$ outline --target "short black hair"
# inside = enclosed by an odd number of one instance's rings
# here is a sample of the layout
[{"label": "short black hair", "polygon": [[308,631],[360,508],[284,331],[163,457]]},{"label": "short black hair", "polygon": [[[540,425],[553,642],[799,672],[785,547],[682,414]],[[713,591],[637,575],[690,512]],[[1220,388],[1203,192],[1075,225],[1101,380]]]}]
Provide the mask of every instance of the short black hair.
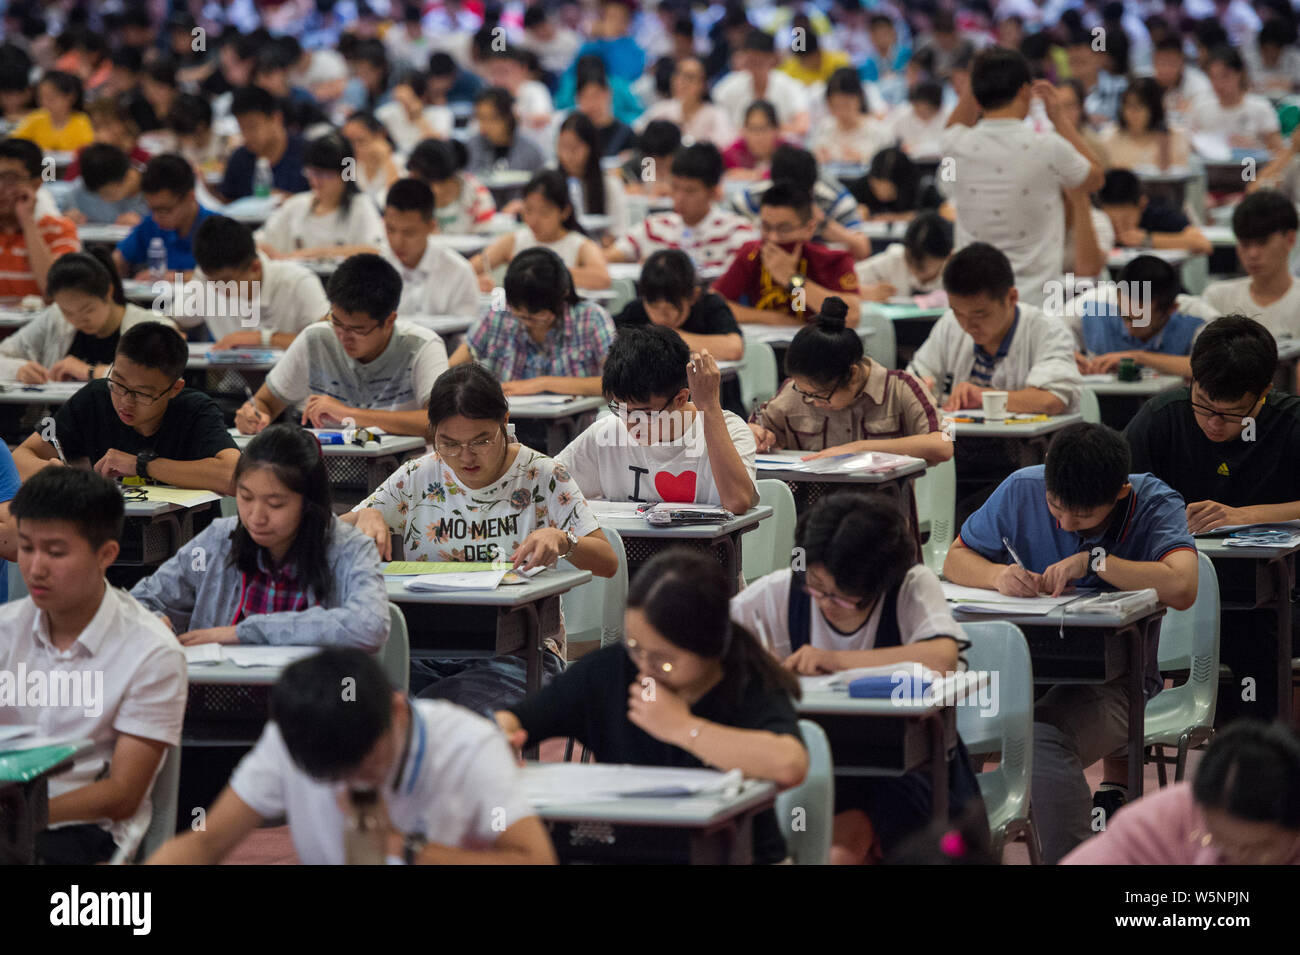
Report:
[{"label": "short black hair", "polygon": [[514,113],[515,97],[507,90],[500,87],[487,87],[478,93],[474,101],[475,105],[486,104],[491,106],[506,124],[511,136],[514,136],[517,129],[517,119]]},{"label": "short black hair", "polygon": [[943,99],[943,87],[938,81],[929,79],[919,81],[912,86],[908,95],[908,103],[925,103],[937,110],[941,108]]},{"label": "short black hair", "polygon": [[157,321],[146,321],[135,325],[121,335],[115,354],[145,368],[157,369],[171,379],[180,379],[190,358],[187,343],[174,328]]},{"label": "short black hair", "polygon": [[84,110],[84,87],[80,78],[70,72],[59,70],[49,70],[43,74],[38,82],[38,86],[42,83],[50,83],[60,94],[73,98],[72,108],[76,113]]},{"label": "short black hair", "polygon": [[1171,33],[1156,42],[1154,46],[1154,52],[1158,53],[1163,52],[1169,52],[1176,53],[1181,57],[1185,57],[1185,52],[1182,39],[1177,33]]},{"label": "short black hair", "polygon": [[1159,312],[1167,311],[1175,307],[1177,296],[1183,292],[1179,271],[1170,263],[1154,255],[1144,254],[1136,257],[1123,267],[1117,278],[1119,285],[1131,289],[1136,286],[1150,290],[1151,303]]},{"label": "short black hair", "polygon": [[1292,201],[1283,193],[1275,189],[1264,188],[1251,193],[1241,200],[1234,211],[1232,221],[1233,231],[1237,240],[1262,241],[1277,233],[1293,232],[1300,228],[1300,218]]},{"label": "short black hair", "polygon": [[1004,253],[992,245],[982,242],[974,242],[961,249],[950,258],[942,273],[942,280],[945,291],[950,295],[973,296],[983,293],[993,299],[1004,300],[1015,284],[1015,277],[1010,261]]},{"label": "short black hair", "polygon": [[509,404],[499,380],[478,362],[464,362],[445,371],[436,379],[429,397],[427,411],[430,439],[443,420],[459,416],[472,420],[493,420],[504,426],[509,412]]},{"label": "short black hair", "polygon": [[1278,360],[1277,344],[1272,334],[1259,322],[1240,314],[1223,315],[1208,324],[1194,342],[1190,357],[1192,380],[1212,401],[1229,402],[1250,394],[1258,396],[1270,391]]},{"label": "short black hair", "polygon": [[902,580],[916,562],[915,542],[907,522],[897,508],[880,496],[853,492],[837,492],[820,499],[799,517],[794,538],[804,552],[805,566],[822,565],[833,578],[836,587],[847,595],[867,599],[875,599],[887,593]]},{"label": "short black hair", "polygon": [[204,97],[186,93],[180,93],[176,97],[171,108],[164,119],[164,126],[179,135],[191,135],[203,128],[211,128],[213,121],[212,107]]},{"label": "short black hair", "polygon": [[141,179],[141,191],[147,195],[167,191],[177,196],[184,196],[194,190],[196,181],[195,173],[188,161],[178,154],[168,153],[153,157],[147,163]]},{"label": "short black hair", "polygon": [[65,467],[48,467],[40,470],[23,483],[9,503],[10,516],[16,521],[65,521],[74,525],[78,533],[97,551],[107,541],[120,539],[124,525],[124,504],[122,494],[112,481],[88,469]]},{"label": "short black hair", "polygon": [[401,298],[402,280],[395,267],[382,256],[372,253],[360,253],[346,258],[330,277],[326,286],[327,298],[332,306],[337,306],[348,312],[360,312],[381,323],[396,311]]},{"label": "short black hair", "polygon": [[906,256],[914,263],[919,265],[929,258],[946,259],[952,254],[954,243],[952,224],[935,210],[928,210],[919,213],[908,225],[903,238],[903,244]]},{"label": "short black hair", "polygon": [[852,67],[843,67],[834,71],[827,81],[825,95],[828,101],[832,95],[844,95],[853,97],[858,105],[858,111],[864,114],[868,112],[868,106],[861,78]]},{"label": "short black hair", "polygon": [[1001,47],[991,47],[980,51],[974,58],[971,70],[971,89],[978,104],[986,111],[1005,107],[1014,100],[1024,86],[1031,82],[1030,64],[1020,52]]},{"label": "short black hair", "polygon": [[83,148],[80,154],[80,167],[81,177],[85,188],[92,192],[96,192],[104,186],[122,181],[127,175],[130,168],[130,159],[120,148],[106,143],[92,143]]},{"label": "short black hair", "polygon": [[1103,206],[1138,206],[1143,193],[1141,182],[1135,173],[1130,170],[1122,168],[1113,168],[1106,171],[1103,184],[1097,195],[1099,204]]},{"label": "short black hair", "polygon": [[538,245],[516,254],[507,267],[503,283],[508,308],[535,313],[550,310],[559,320],[567,307],[579,302],[570,272],[562,259],[552,250]]},{"label": "short black hair", "polygon": [[1128,482],[1131,459],[1129,445],[1120,433],[1100,424],[1081,422],[1063,428],[1052,439],[1047,452],[1044,471],[1046,490],[1066,511],[1082,511],[1113,503],[1124,484]]},{"label": "short black hair", "polygon": [[680,249],[662,249],[653,253],[644,263],[638,283],[641,300],[652,303],[663,302],[678,306],[688,303],[697,287],[697,278],[694,265],[688,255]]},{"label": "short black hair", "polygon": [[444,77],[449,76],[454,76],[460,71],[454,59],[447,53],[443,51],[438,51],[431,54],[427,63],[427,71],[430,76]]},{"label": "short black hair", "polygon": [[232,96],[230,110],[231,115],[237,117],[257,112],[268,116],[282,111],[282,107],[273,94],[263,88],[252,85],[248,85],[235,90]]},{"label": "short black hair", "polygon": [[643,327],[626,327],[621,329],[606,358],[602,374],[602,391],[607,399],[628,402],[672,397],[688,386],[687,365],[690,360],[690,349],[674,329],[651,325]]},{"label": "short black hair", "polygon": [[1240,74],[1244,73],[1245,69],[1243,57],[1238,50],[1228,45],[1219,45],[1212,50],[1206,64],[1207,69],[1212,64],[1217,62],[1229,69]]},{"label": "short black hair", "polygon": [[28,140],[9,137],[0,141],[0,159],[13,159],[22,163],[31,179],[37,179],[41,177],[43,164],[43,153],[39,146]]},{"label": "short black hair", "polygon": [[464,145],[455,140],[449,141],[429,138],[421,141],[411,150],[406,166],[409,175],[416,177],[427,182],[441,182],[451,179],[465,166],[467,158]]},{"label": "short black hair", "polygon": [[742,43],[742,50],[749,52],[755,52],[767,54],[775,54],[775,41],[773,35],[759,28],[755,27],[750,29],[746,34]]},{"label": "short black hair", "polygon": [[1198,806],[1220,810],[1237,819],[1275,824],[1290,830],[1300,830],[1300,743],[1289,726],[1242,718],[1215,735],[1197,768],[1192,785],[1192,794]]},{"label": "short black hair", "polygon": [[672,156],[682,147],[682,131],[673,121],[659,119],[649,122],[638,138],[638,147],[643,156],[659,157]]},{"label": "short black hair", "polygon": [[401,212],[413,211],[419,213],[424,220],[430,221],[434,218],[436,205],[435,195],[429,185],[418,179],[407,178],[397,180],[389,188],[385,198],[385,208]]},{"label": "short black hair", "polygon": [[671,166],[671,173],[673,177],[698,180],[711,189],[717,186],[721,180],[724,169],[724,160],[716,145],[710,142],[698,142],[683,148],[674,156]]},{"label": "short black hair", "polygon": [[775,180],[760,196],[760,207],[776,207],[793,209],[800,220],[806,223],[812,216],[812,197],[810,191],[788,181]]},{"label": "short black hair", "polygon": [[270,715],[294,764],[310,777],[320,781],[335,781],[345,776],[357,768],[392,724],[393,690],[376,658],[357,648],[328,648],[288,666],[270,692]]},{"label": "short black hair", "polygon": [[193,242],[193,254],[197,265],[207,273],[233,269],[245,269],[257,256],[255,240],[252,232],[248,226],[232,218],[222,215],[214,215],[204,219],[196,230]]},{"label": "short black hair", "polygon": [[779,145],[774,151],[770,161],[770,178],[774,181],[783,180],[810,194],[817,183],[818,175],[817,161],[811,151],[789,143]]}]

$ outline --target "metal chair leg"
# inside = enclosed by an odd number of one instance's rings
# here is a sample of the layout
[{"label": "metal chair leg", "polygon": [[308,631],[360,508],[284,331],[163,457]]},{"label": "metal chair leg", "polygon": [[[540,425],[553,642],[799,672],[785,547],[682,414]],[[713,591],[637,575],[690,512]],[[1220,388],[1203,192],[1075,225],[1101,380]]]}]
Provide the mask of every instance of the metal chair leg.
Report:
[{"label": "metal chair leg", "polygon": [[1157,769],[1159,787],[1163,788],[1167,786],[1166,758],[1163,746],[1157,745],[1153,747]]},{"label": "metal chair leg", "polygon": [[1175,767],[1175,781],[1179,782],[1183,781],[1186,769],[1187,758],[1189,749],[1189,735],[1183,734],[1179,740],[1178,748]]}]

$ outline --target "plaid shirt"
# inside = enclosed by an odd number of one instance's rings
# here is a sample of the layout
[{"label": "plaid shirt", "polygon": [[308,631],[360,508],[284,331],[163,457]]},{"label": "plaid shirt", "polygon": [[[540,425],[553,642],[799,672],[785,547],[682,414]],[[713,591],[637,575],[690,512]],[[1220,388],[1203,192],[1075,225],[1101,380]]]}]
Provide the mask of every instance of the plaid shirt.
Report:
[{"label": "plaid shirt", "polygon": [[589,378],[601,376],[602,364],[615,338],[615,325],[607,311],[597,303],[581,301],[574,305],[567,306],[561,320],[549,330],[542,345],[533,341],[523,324],[509,310],[489,309],[469,331],[466,340],[474,357],[503,382],[547,376]]},{"label": "plaid shirt", "polygon": [[258,553],[258,571],[246,577],[245,588],[236,623],[246,618],[265,614],[302,611],[311,605],[305,583],[299,585],[295,567],[287,564],[273,571],[267,569],[264,554]]}]

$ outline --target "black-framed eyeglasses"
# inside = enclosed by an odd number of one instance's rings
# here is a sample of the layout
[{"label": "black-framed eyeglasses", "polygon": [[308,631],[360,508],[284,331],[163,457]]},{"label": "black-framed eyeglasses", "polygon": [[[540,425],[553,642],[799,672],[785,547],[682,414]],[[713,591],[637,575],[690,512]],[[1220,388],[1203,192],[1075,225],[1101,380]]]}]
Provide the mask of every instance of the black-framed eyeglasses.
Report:
[{"label": "black-framed eyeglasses", "polygon": [[488,438],[477,439],[464,443],[442,438],[435,438],[435,447],[439,454],[445,458],[459,458],[466,449],[473,451],[476,456],[485,453],[497,443],[500,432]]},{"label": "black-framed eyeglasses", "polygon": [[827,393],[823,395],[805,391],[792,382],[791,385],[793,391],[797,394],[807,399],[829,403],[835,393],[839,390],[839,386],[833,388]]},{"label": "black-framed eyeglasses", "polygon": [[181,377],[173,379],[162,393],[155,395],[128,388],[112,379],[113,369],[111,365],[105,380],[110,393],[124,400],[130,401],[141,406],[150,406],[164,397]]},{"label": "black-framed eyeglasses", "polygon": [[360,337],[366,337],[373,333],[384,325],[384,322],[378,322],[370,328],[362,330],[353,326],[345,325],[341,323],[331,315],[330,322],[332,328],[336,334],[345,334]]},{"label": "black-framed eyeglasses", "polygon": [[856,601],[820,590],[804,584],[803,590],[806,594],[818,600],[826,600],[843,609],[860,611],[866,609],[872,602],[872,598],[866,598]]},{"label": "black-framed eyeglasses", "polygon": [[1233,424],[1241,424],[1245,418],[1251,417],[1257,409],[1256,405],[1252,405],[1251,409],[1244,413],[1231,413],[1221,412],[1191,400],[1191,406],[1195,415],[1200,418],[1209,420],[1217,417],[1226,423]]},{"label": "black-framed eyeglasses", "polygon": [[118,485],[125,502],[142,502],[148,499],[147,492],[144,486],[138,485]]},{"label": "black-framed eyeglasses", "polygon": [[653,408],[639,409],[628,409],[625,403],[614,400],[607,401],[607,406],[612,413],[621,418],[629,416],[633,414],[646,414],[655,415],[660,414],[666,411],[676,398],[668,398],[662,408],[655,409]]}]

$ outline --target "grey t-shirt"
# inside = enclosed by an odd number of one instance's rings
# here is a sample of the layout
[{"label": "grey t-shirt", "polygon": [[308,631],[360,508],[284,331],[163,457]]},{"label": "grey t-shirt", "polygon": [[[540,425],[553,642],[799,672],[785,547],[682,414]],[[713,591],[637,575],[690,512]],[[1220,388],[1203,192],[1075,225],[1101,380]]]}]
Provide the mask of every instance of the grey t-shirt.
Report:
[{"label": "grey t-shirt", "polygon": [[75,208],[86,216],[87,222],[93,224],[114,224],[123,213],[136,213],[143,218],[150,215],[150,211],[141,194],[118,201],[110,201],[102,198],[87,188],[79,178],[59,203],[61,213]]},{"label": "grey t-shirt", "polygon": [[449,365],[443,340],[432,330],[398,319],[386,350],[371,362],[363,364],[347,355],[328,322],[314,323],[297,336],[284,355],[267,376],[266,385],[275,397],[289,405],[298,405],[314,394],[332,397],[352,407],[389,411],[409,411],[425,407],[435,380]]}]

